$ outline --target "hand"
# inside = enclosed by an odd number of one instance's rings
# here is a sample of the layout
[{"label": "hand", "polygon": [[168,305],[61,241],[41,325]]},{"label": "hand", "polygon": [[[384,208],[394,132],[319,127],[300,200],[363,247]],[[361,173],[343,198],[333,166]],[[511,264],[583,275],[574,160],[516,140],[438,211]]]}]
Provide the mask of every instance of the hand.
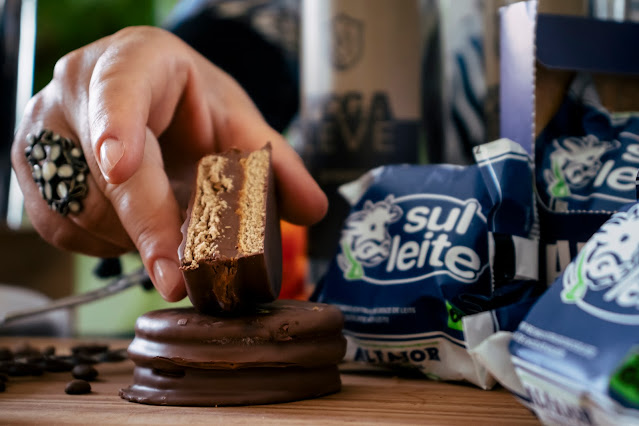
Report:
[{"label": "hand", "polygon": [[[175,36],[158,28],[131,27],[65,55],[56,65],[52,81],[30,101],[17,131],[12,151],[12,162],[25,198],[26,211],[36,230],[48,241],[57,247],[108,258],[137,248],[157,289],[167,301],[181,300],[186,294],[177,254],[182,237],[180,230],[189,196],[196,162],[204,155],[225,150],[233,146],[248,150],[260,149],[268,140],[272,143],[274,167],[282,217],[296,224],[311,224],[322,218],[327,208],[327,199],[305,168],[300,158],[281,135],[269,127],[248,96],[234,80]],[[25,156],[27,134],[36,133],[45,128],[80,143],[90,170],[88,181],[89,189],[81,212],[64,216],[50,209],[38,190]]]}]

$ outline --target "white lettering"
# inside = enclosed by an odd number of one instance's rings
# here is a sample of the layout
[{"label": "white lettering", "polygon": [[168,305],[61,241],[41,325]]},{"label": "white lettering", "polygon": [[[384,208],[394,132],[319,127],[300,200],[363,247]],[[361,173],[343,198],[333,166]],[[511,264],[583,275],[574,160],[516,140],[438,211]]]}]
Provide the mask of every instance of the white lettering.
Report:
[{"label": "white lettering", "polygon": [[593,184],[594,187],[601,187],[604,183],[608,174],[610,171],[614,166],[614,160],[608,160],[603,166],[599,172]]},{"label": "white lettering", "polygon": [[[452,276],[461,279],[476,279],[481,266],[481,260],[478,254],[470,248],[463,246],[454,246],[455,241],[450,239],[453,232],[460,235],[466,234],[471,227],[480,205],[474,200],[459,207],[437,206],[416,206],[406,211],[402,228],[404,233],[414,235],[418,238],[419,232],[423,232],[423,240],[411,238],[402,241],[404,234],[391,236],[390,249],[385,271],[389,273],[396,271],[404,272],[416,269],[415,276],[426,273],[430,270],[443,269]],[[428,271],[418,271],[424,269]]]},{"label": "white lettering", "polygon": [[423,206],[419,206],[413,208],[409,210],[405,217],[407,222],[403,228],[405,232],[410,233],[418,232],[426,227],[428,221],[427,216],[430,212],[430,208]]},{"label": "white lettering", "polygon": [[412,268],[415,265],[416,261],[414,258],[418,256],[419,252],[419,246],[417,242],[413,241],[408,241],[402,245],[399,249],[397,257],[397,269],[401,271],[405,271]]},{"label": "white lettering", "polygon": [[466,206],[462,215],[456,227],[455,232],[460,235],[464,235],[469,228],[478,206],[475,202],[471,202]]},{"label": "white lettering", "polygon": [[474,279],[481,266],[479,256],[470,248],[462,246],[455,246],[448,250],[445,256],[445,264],[447,269],[456,275],[466,279]]},{"label": "white lettering", "polygon": [[441,217],[442,213],[442,208],[438,206],[432,209],[427,226],[427,229],[435,232],[439,231],[450,232],[455,226],[459,217],[461,212],[459,208],[452,208],[449,212],[447,217],[444,223],[438,223]]},{"label": "white lettering", "polygon": [[430,240],[433,236],[432,232],[427,232],[424,237],[425,238],[421,244],[419,257],[417,262],[417,266],[418,268],[422,268],[424,266],[430,244]]},{"label": "white lettering", "polygon": [[397,256],[398,248],[401,238],[398,234],[392,238],[392,242],[391,251],[388,262],[386,267],[386,271],[389,273],[393,271],[396,261]]},{"label": "white lettering", "polygon": [[435,241],[432,242],[432,248],[431,255],[429,261],[429,265],[436,267],[440,267],[444,265],[444,264],[440,259],[443,252],[445,248],[451,247],[452,243],[448,241],[448,238],[446,234],[440,234]]},{"label": "white lettering", "polygon": [[639,144],[634,144],[632,145],[628,145],[626,151],[622,156],[622,159],[628,162],[635,163],[639,163]]},{"label": "white lettering", "polygon": [[451,208],[444,220],[445,211],[439,206],[431,208],[424,206],[418,206],[413,208],[406,213],[406,222],[404,225],[403,230],[408,233],[415,233],[425,229],[436,232],[450,232],[454,230],[458,235],[464,235],[470,227],[477,211],[478,207],[476,202],[471,202],[464,207],[463,212],[457,207]]},{"label": "white lettering", "polygon": [[637,174],[637,167],[620,167],[611,171],[607,179],[607,184],[613,189],[620,191],[631,191],[635,189],[635,181]]}]

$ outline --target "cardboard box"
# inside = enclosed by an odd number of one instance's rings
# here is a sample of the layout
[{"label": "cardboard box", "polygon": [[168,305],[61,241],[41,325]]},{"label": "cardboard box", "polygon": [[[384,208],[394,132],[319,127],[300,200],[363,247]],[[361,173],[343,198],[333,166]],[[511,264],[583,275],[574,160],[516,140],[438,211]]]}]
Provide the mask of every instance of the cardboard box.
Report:
[{"label": "cardboard box", "polygon": [[[500,136],[517,141],[534,157],[534,140],[557,112],[575,75],[579,72],[587,72],[591,74],[603,106],[612,112],[639,111],[639,51],[633,47],[633,42],[639,39],[639,24],[595,19],[585,16],[588,8],[585,1],[558,2],[545,0],[521,2],[502,8],[500,19],[501,44],[500,48],[501,62],[500,70],[501,78],[500,102],[501,106]],[[539,199],[538,206],[541,233],[540,276],[550,284],[568,264],[588,238],[607,220],[611,212],[572,211],[567,213],[552,211]]]}]

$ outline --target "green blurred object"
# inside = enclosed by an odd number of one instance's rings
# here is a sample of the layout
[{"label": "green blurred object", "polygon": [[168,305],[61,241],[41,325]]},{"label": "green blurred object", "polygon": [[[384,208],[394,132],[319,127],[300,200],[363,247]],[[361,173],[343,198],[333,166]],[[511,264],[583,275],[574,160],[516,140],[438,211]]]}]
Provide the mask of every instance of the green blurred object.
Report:
[{"label": "green blurred object", "polygon": [[[178,303],[169,303],[163,300],[155,289],[145,290],[140,286],[136,286],[102,300],[76,307],[74,335],[82,336],[132,337],[136,318],[142,314],[151,310],[173,307],[186,306],[191,306],[188,298]],[[75,289],[76,293],[82,293],[100,288],[110,281],[109,279],[100,280],[92,273],[100,259],[79,255],[75,257],[74,270]],[[129,254],[121,257],[124,273],[129,273],[137,269],[142,265],[138,254]]]},{"label": "green blurred object", "polygon": [[34,87],[35,92],[39,91],[51,80],[54,66],[58,59],[65,54],[128,26],[141,25],[157,25],[163,21],[169,12],[178,1],[174,0],[38,0]]}]

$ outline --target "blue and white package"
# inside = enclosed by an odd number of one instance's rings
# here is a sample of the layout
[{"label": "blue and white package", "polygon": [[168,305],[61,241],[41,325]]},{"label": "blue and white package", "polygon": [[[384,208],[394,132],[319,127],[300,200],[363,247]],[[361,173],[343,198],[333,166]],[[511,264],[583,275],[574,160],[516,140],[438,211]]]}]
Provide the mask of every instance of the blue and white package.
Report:
[{"label": "blue and white package", "polygon": [[529,404],[543,422],[554,424],[639,424],[639,202],[625,207],[611,217],[591,238],[552,286],[537,302],[513,335],[510,349],[517,374],[527,394]]},{"label": "blue and white package", "polygon": [[635,180],[639,166],[639,113],[611,113],[602,106],[592,79],[589,74],[581,73],[574,79],[562,104],[556,114],[535,140],[536,185],[538,196],[541,239],[545,254],[541,259],[545,282],[550,285],[577,254],[578,250],[608,218],[621,207],[635,200]]},{"label": "blue and white package", "polygon": [[545,206],[554,212],[584,211],[593,212],[616,212],[621,206],[635,201],[635,181],[639,164],[639,113],[610,113],[602,106],[591,78],[586,74],[579,74],[572,83],[567,96],[557,113],[535,140],[535,159],[538,172],[536,178],[541,199]]},{"label": "blue and white package", "polygon": [[391,165],[372,170],[357,181],[342,187],[341,191],[352,207],[342,229],[339,249],[314,296],[319,301],[337,305],[345,315],[345,334],[348,340],[347,359],[376,365],[419,369],[426,377],[443,380],[465,380],[488,389],[495,383],[472,359],[468,352],[486,337],[500,329],[514,330],[540,292],[537,280],[537,227],[534,206],[531,159],[519,145],[506,138],[475,148],[476,164],[471,166],[436,165]]}]

